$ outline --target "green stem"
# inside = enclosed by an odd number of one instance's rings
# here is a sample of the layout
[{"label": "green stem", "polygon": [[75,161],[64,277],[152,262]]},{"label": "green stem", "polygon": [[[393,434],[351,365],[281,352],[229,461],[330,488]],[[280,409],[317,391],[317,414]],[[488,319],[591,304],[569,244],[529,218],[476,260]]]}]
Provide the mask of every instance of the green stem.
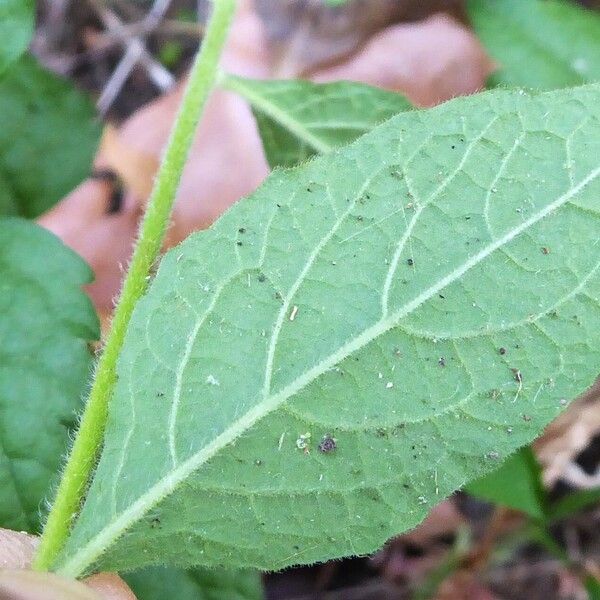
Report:
[{"label": "green stem", "polygon": [[140,228],[139,236],[114,314],[111,329],[96,369],[95,376],[77,434],[62,476],[53,505],[48,517],[33,565],[35,570],[48,570],[56,559],[68,536],[72,523],[80,508],[98,451],[102,444],[107,416],[107,408],[116,380],[116,364],[134,307],[145,291],[150,270],[160,251],[189,149],[207,98],[214,85],[219,61],[235,9],[236,0],[214,0],[214,9],[200,50],[191,71],[184,96]]}]

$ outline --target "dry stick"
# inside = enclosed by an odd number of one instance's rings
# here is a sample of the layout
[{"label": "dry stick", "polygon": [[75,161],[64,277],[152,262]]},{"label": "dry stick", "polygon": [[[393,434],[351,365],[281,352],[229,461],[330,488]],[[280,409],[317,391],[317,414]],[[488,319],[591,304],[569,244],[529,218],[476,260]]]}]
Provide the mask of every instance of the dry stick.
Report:
[{"label": "dry stick", "polygon": [[196,38],[197,39],[201,37],[205,28],[202,23],[179,21],[171,19],[163,19],[157,26],[149,25],[143,20],[127,23],[122,23],[117,32],[109,30],[99,35],[100,45],[108,47],[121,42],[124,36],[145,36],[151,33],[155,32],[167,35],[178,35]]},{"label": "dry stick", "polygon": [[207,97],[215,83],[218,63],[235,9],[235,0],[214,0],[214,11],[207,28],[205,37],[190,74],[185,94],[168,143],[140,229],[139,236],[114,314],[111,329],[96,369],[95,376],[75,440],[46,523],[33,565],[35,570],[48,570],[55,561],[67,538],[73,521],[80,508],[98,451],[102,444],[107,416],[107,408],[116,380],[116,365],[129,321],[136,303],[145,291],[149,272],[160,251],[169,220],[175,196],[193,137]]},{"label": "dry stick", "polygon": [[[174,79],[170,72],[154,59],[139,36],[129,37],[123,29],[123,25],[115,13],[103,6],[93,2],[92,4],[96,9],[101,19],[106,27],[120,37],[126,48],[125,52],[102,92],[97,102],[97,107],[101,115],[105,114],[125,83],[135,65],[139,62],[144,66],[153,82],[164,92],[171,88],[174,84]],[[171,0],[155,0],[152,7],[142,22],[151,33],[161,21],[170,4]]]}]

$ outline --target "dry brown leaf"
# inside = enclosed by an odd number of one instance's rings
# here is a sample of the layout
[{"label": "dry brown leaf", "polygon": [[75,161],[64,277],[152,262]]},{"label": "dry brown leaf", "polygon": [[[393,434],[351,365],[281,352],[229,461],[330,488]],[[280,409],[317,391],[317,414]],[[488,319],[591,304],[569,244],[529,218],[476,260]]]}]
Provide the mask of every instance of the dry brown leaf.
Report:
[{"label": "dry brown leaf", "polygon": [[359,81],[405,94],[412,102],[422,106],[431,106],[457,96],[471,94],[483,88],[487,77],[493,71],[493,64],[473,34],[465,27],[447,15],[436,14],[423,21],[391,26],[375,34],[361,51],[342,64],[311,74],[314,81],[330,81],[340,79]]},{"label": "dry brown leaf", "polygon": [[[114,214],[109,214],[109,206],[112,190],[108,182],[90,179],[81,184],[70,194],[51,210],[38,219],[39,224],[47,228],[61,238],[65,244],[77,252],[94,269],[95,281],[87,289],[101,315],[107,315],[112,309],[114,299],[120,287],[124,269],[127,265],[136,233],[140,214],[140,205],[130,196],[125,196],[122,210]],[[100,168],[106,166],[99,158],[95,164]]]},{"label": "dry brown leaf", "polygon": [[26,533],[0,529],[0,600],[136,600],[132,592],[115,573],[100,573],[89,578],[82,583],[62,578],[50,573],[28,571],[38,541],[36,537]]},{"label": "dry brown leaf", "polygon": [[115,172],[130,191],[142,199],[146,198],[151,194],[153,181],[159,165],[159,158],[156,154],[152,154],[145,150],[140,149],[127,142],[114,126],[107,124],[104,128],[99,151],[105,163]]},{"label": "dry brown leaf", "polygon": [[23,569],[29,566],[31,561],[31,557],[37,546],[38,540],[35,536],[22,532],[18,532],[0,528],[0,569]]},{"label": "dry brown leaf", "polygon": [[455,534],[459,528],[467,523],[465,517],[460,513],[452,499],[448,499],[439,504],[432,509],[424,520],[419,526],[398,538],[402,541],[418,545],[425,546],[430,543],[436,538],[453,534]]},{"label": "dry brown leaf", "polygon": [[136,600],[136,597],[122,579],[115,573],[98,573],[87,578],[83,581],[87,587],[93,590],[105,600]]},{"label": "dry brown leaf", "polygon": [[0,574],[0,600],[101,600],[101,596],[89,588],[84,586],[78,582],[67,580],[50,573],[44,573],[22,570],[2,570]]},{"label": "dry brown leaf", "polygon": [[260,18],[255,9],[253,0],[240,0],[236,13],[221,60],[222,66],[227,70],[241,76],[257,78],[267,78],[273,75],[273,55],[271,46],[266,35],[265,22]]},{"label": "dry brown leaf", "polygon": [[477,580],[477,573],[471,571],[459,570],[444,580],[433,597],[434,600],[498,600],[498,597],[486,586],[481,582]]},{"label": "dry brown leaf", "polygon": [[[371,561],[374,566],[379,569],[383,576],[392,581],[409,581],[417,584],[433,570],[437,568],[448,558],[449,545],[441,539],[454,535],[460,527],[465,526],[467,522],[463,515],[459,512],[452,500],[447,500],[434,507],[422,523],[411,531],[396,537],[389,541],[383,549],[374,555]],[[407,552],[407,548],[418,549],[419,553]]]},{"label": "dry brown leaf", "polygon": [[334,7],[328,6],[321,0],[255,0],[256,9],[263,19],[266,35],[273,50],[274,60],[274,75],[278,77],[292,77],[306,74],[327,65],[344,60],[359,49],[374,33],[395,22],[423,19],[436,11],[443,11],[464,19],[463,0],[353,0],[341,6]]},{"label": "dry brown leaf", "polygon": [[600,474],[595,475],[588,475],[576,464],[575,459],[578,454],[587,447],[592,439],[600,433],[600,381],[597,381],[592,388],[572,404],[566,411],[550,424],[544,433],[534,444],[534,449],[543,469],[544,482],[550,488],[560,479],[579,488],[587,488],[600,486]]},{"label": "dry brown leaf", "polygon": [[[268,174],[268,169],[255,123],[249,108],[238,96],[229,92],[218,90],[209,99],[190,152],[177,195],[167,246],[175,245],[195,230],[207,227],[228,207],[239,198],[252,192]],[[167,95],[134,114],[121,128],[120,137],[123,143],[135,150],[153,151],[159,156],[168,137],[172,121],[179,105],[181,90],[173,94]]]}]

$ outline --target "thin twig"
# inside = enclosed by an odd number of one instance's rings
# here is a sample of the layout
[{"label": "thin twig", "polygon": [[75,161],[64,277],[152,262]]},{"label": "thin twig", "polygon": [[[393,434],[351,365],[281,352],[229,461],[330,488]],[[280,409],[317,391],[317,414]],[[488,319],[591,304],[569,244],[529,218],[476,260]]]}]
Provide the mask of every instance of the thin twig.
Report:
[{"label": "thin twig", "polygon": [[[131,36],[127,31],[118,16],[111,10],[96,2],[92,2],[105,26],[109,31],[122,40],[127,49],[104,88],[97,102],[97,108],[102,116],[106,113],[121,90],[134,67],[139,63],[143,65],[152,81],[163,92],[172,88],[175,83],[175,79],[171,73],[150,54],[140,36]],[[169,6],[171,0],[156,0],[146,16],[141,22],[143,29],[148,33],[153,32],[161,21]]]},{"label": "thin twig", "polygon": [[[149,33],[147,25],[142,20],[131,23],[121,23],[119,33],[109,30],[100,33],[95,37],[93,47],[86,50],[74,56],[69,56],[69,63],[65,66],[61,66],[58,70],[65,75],[84,64],[97,61],[108,52],[117,44],[123,44],[123,35],[127,37],[145,35]],[[197,41],[201,39],[204,33],[204,26],[200,23],[179,21],[171,19],[165,19],[158,24],[153,32],[166,36],[175,36],[191,38]],[[149,60],[156,62],[149,53]],[[141,61],[146,60],[143,55]],[[52,70],[57,70],[55,66]]]},{"label": "thin twig", "polygon": [[159,33],[166,35],[180,35],[195,38],[201,38],[204,31],[204,26],[200,23],[180,21],[173,19],[165,19],[151,29],[144,20],[127,23],[122,23],[118,33],[110,30],[100,35],[101,44],[111,45],[115,43],[122,43],[124,36],[145,36],[152,32]]}]

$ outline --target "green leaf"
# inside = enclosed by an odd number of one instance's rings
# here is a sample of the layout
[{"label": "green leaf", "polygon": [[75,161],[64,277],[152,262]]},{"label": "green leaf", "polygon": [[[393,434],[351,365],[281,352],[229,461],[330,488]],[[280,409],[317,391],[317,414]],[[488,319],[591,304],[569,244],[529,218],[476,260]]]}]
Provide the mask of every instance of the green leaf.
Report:
[{"label": "green leaf", "polygon": [[585,587],[588,594],[588,600],[600,600],[600,581],[595,577],[591,575],[587,575],[584,580]]},{"label": "green leaf", "polygon": [[135,594],[138,600],[163,600],[170,597],[175,597],[179,600],[259,600],[263,598],[262,586],[260,576],[256,571],[231,571],[200,569],[177,569],[161,567],[150,567],[136,572],[124,574],[123,577]]},{"label": "green leaf", "polygon": [[468,493],[488,501],[522,511],[536,519],[544,520],[546,515],[546,495],[541,482],[541,469],[530,447],[526,446],[507,459],[500,468],[468,484],[465,489]]},{"label": "green leaf", "polygon": [[3,174],[2,170],[0,168],[0,218],[3,216],[19,216],[19,208],[18,201],[15,197],[11,188],[11,186]]},{"label": "green leaf", "polygon": [[562,407],[595,379],[600,368],[600,265],[597,247],[600,228],[600,85],[532,96],[520,92],[498,91],[455,100],[432,110],[401,113],[347,147],[288,171],[275,171],[253,196],[236,204],[208,230],[195,234],[165,256],[150,290],[136,307],[120,358],[103,453],[87,499],[56,568],[64,574],[77,575],[97,568],[124,570],[155,563],[272,569],[374,550],[392,535],[417,525],[431,507],[465,483],[499,466],[501,460],[534,438]]},{"label": "green leaf", "polygon": [[550,506],[550,519],[557,520],[569,517],[592,506],[600,503],[600,487],[596,488],[578,490],[569,492],[566,496]]},{"label": "green leaf", "polygon": [[556,0],[470,0],[468,5],[470,14],[475,30],[492,56],[499,64],[499,70],[491,76],[490,84],[546,89],[558,88],[600,80],[600,15],[577,6],[571,2]]},{"label": "green leaf", "polygon": [[94,118],[94,110],[88,99],[72,87],[71,84],[44,70],[30,56],[25,56],[11,68],[0,82],[0,208],[4,213],[34,218],[51,207],[83,179],[88,175],[100,134],[100,125]]},{"label": "green leaf", "polygon": [[35,7],[34,0],[0,0],[0,39],[2,42],[0,45],[0,77],[7,68],[7,67],[17,60],[26,49],[29,43],[33,32]]},{"label": "green leaf", "polygon": [[294,166],[315,154],[328,152],[334,148],[350,142],[392,116],[412,108],[410,103],[401,95],[359,83],[343,82],[319,84],[298,80],[281,81],[245,79],[227,75],[221,85],[238,93],[249,102],[256,118],[267,158],[271,167],[282,166]]},{"label": "green leaf", "polygon": [[0,526],[38,532],[40,512],[67,446],[69,430],[74,424],[90,368],[91,356],[86,341],[98,338],[98,323],[92,305],[80,287],[91,280],[91,273],[87,265],[53,235],[36,225],[21,219],[0,219],[0,383]]}]

